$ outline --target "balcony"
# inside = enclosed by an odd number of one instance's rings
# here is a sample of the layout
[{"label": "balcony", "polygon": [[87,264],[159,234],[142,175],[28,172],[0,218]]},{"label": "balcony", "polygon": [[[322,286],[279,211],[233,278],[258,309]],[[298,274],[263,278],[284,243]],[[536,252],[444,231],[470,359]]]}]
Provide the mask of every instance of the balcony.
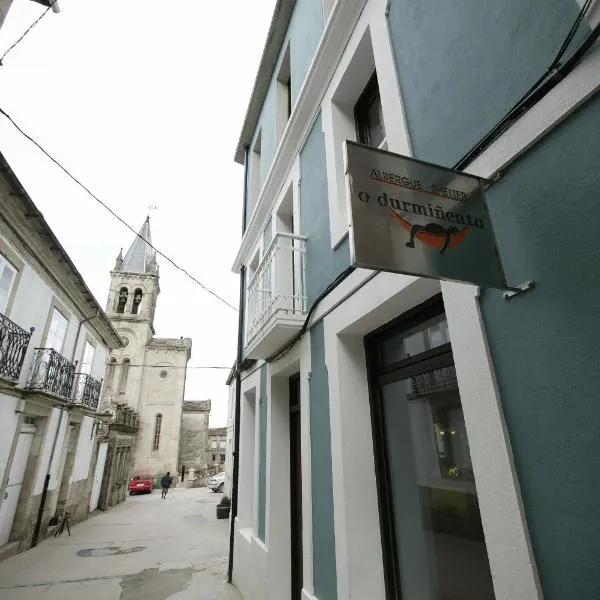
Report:
[{"label": "balcony", "polygon": [[26,388],[31,391],[39,391],[49,393],[65,399],[71,399],[71,395],[75,376],[75,365],[69,361],[55,350],[48,348],[36,348],[34,351],[34,358]]},{"label": "balcony", "polygon": [[73,388],[73,395],[72,400],[73,404],[83,406],[94,410],[98,407],[102,382],[97,380],[90,376],[84,373],[76,373]]},{"label": "balcony", "polygon": [[28,345],[33,331],[33,327],[29,333],[17,325],[0,312],[0,377],[16,382],[19,380],[22,367]]},{"label": "balcony", "polygon": [[291,340],[301,327],[306,317],[307,299],[305,292],[305,266],[306,238],[298,235],[280,233],[275,236],[264,255],[262,260],[251,277],[247,290],[247,320],[245,353],[247,358],[258,359],[270,356]]}]

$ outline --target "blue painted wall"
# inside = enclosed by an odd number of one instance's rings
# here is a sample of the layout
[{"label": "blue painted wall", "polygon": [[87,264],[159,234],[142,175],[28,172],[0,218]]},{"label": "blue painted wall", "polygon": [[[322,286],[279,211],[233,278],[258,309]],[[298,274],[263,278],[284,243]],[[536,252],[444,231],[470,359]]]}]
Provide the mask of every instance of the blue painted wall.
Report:
[{"label": "blue painted wall", "polygon": [[328,374],[325,362],[323,322],[319,322],[310,332],[311,354],[311,374],[309,384],[311,453],[312,526],[313,530],[313,567],[314,595],[321,600],[335,600],[337,596],[337,587],[332,476]]},{"label": "blue painted wall", "polygon": [[513,285],[534,278],[537,288],[507,303],[499,291],[484,290],[480,301],[523,495],[526,515],[546,600],[597,600],[600,596],[600,272],[600,136],[591,132],[600,132],[600,94],[595,97],[518,161],[487,195],[507,276]]},{"label": "blue painted wall", "polygon": [[506,0],[482,3],[477,0],[458,0],[451,2],[436,0],[390,0],[389,25],[414,153],[417,158],[449,166],[455,164],[501,117],[546,70],[579,12],[576,0]]},{"label": "blue painted wall", "polygon": [[351,264],[347,237],[335,250],[331,249],[329,221],[325,145],[320,114],[300,154],[301,179],[300,196],[300,211],[301,233],[307,237],[306,272],[306,282],[309,306],[313,303],[314,299],[343,271]]},{"label": "blue painted wall", "polygon": [[[286,36],[282,46],[278,60],[261,112],[251,145],[253,149],[257,135],[261,131],[261,156],[260,163],[261,181],[263,183],[270,169],[277,149],[276,124],[277,74],[288,44],[290,45],[291,87],[292,108],[294,106],[321,37],[324,28],[322,0],[296,0]],[[248,221],[251,212],[248,206],[245,213]],[[249,171],[252,173],[252,164]]]},{"label": "blue painted wall", "polygon": [[321,37],[324,25],[322,0],[297,0],[294,9],[288,30],[288,39],[290,43],[291,81],[291,92],[292,106],[294,106]]},{"label": "blue painted wall", "polygon": [[259,457],[258,480],[258,520],[257,535],[264,543],[265,539],[266,507],[266,485],[267,451],[267,409],[268,405],[267,386],[267,365],[262,365],[260,372],[259,418]]}]

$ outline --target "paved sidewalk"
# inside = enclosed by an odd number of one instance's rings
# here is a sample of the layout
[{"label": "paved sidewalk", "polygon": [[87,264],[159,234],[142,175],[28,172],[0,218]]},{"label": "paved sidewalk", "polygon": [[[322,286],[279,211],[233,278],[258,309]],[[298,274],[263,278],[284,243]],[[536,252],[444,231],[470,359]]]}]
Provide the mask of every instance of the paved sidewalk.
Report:
[{"label": "paved sidewalk", "polygon": [[126,502],[104,513],[99,512],[71,529],[71,538],[65,532],[61,537],[45,540],[36,547],[0,563],[0,600],[167,600],[240,600],[236,590],[225,582],[226,578],[228,543],[228,520],[216,520],[216,504],[221,496],[202,488],[193,489],[175,488],[164,501],[156,490],[150,495],[129,497]]}]

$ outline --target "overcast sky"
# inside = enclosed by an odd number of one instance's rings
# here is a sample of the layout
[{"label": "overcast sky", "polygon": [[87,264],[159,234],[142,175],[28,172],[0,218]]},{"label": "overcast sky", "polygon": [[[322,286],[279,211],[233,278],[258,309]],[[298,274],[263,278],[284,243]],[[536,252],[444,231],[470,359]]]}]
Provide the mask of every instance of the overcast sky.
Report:
[{"label": "overcast sky", "polygon": [[[276,0],[213,2],[193,0],[162,1],[154,0],[59,0],[61,14],[49,13],[6,58],[0,70],[0,106],[77,177],[138,231],[146,217],[148,204],[159,208],[150,215],[153,244],[234,305],[238,304],[238,278],[230,271],[240,240],[243,168],[232,160]],[[111,269],[121,246],[126,250],[134,236],[55,167],[0,116],[0,148],[101,304],[105,308]],[[237,315],[159,257],[161,293],[158,302],[155,325],[157,337],[192,337],[193,345],[190,366],[231,366],[236,358]],[[226,371],[188,370],[186,400],[212,399],[211,426],[225,426],[227,413]],[[45,8],[29,0],[15,0],[0,34],[0,56]]]}]

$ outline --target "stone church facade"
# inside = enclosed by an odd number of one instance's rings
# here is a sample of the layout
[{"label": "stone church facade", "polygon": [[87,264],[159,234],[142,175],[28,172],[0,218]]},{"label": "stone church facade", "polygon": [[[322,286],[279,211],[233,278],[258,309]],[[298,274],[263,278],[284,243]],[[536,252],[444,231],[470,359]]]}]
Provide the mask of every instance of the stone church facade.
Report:
[{"label": "stone church facade", "polygon": [[[114,444],[120,447],[122,456],[128,456],[128,465],[116,465],[120,470],[118,474],[105,473],[105,480],[115,486],[125,486],[131,476],[144,474],[159,475],[169,471],[175,475],[178,470],[178,459],[187,364],[190,358],[192,342],[190,338],[155,338],[154,319],[160,287],[156,254],[151,245],[150,225],[148,217],[124,258],[121,251],[111,272],[111,283],[107,301],[106,313],[123,340],[124,347],[110,353],[102,400],[102,410],[115,415],[125,407],[136,413],[136,430],[126,431],[121,427],[114,427]],[[117,495],[120,502],[121,489]],[[106,490],[108,496],[113,490]]]}]

